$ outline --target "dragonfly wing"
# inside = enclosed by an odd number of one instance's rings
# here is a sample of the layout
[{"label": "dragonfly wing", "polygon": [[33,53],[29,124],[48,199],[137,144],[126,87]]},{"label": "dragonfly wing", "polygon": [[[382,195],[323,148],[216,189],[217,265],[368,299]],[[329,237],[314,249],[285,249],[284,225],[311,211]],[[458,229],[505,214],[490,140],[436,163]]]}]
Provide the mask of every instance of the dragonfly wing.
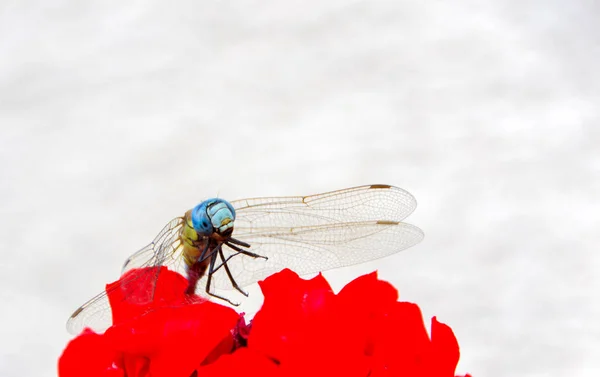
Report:
[{"label": "dragonfly wing", "polygon": [[132,269],[144,266],[148,266],[149,262],[154,265],[160,265],[171,257],[177,246],[177,242],[179,241],[179,232],[183,223],[184,219],[179,217],[170,221],[161,231],[150,244],[140,250],[129,257],[125,262],[123,266],[122,273],[123,274]]},{"label": "dragonfly wing", "polygon": [[[423,233],[418,227],[406,223],[391,221],[366,221],[350,223],[340,223],[318,226],[283,228],[236,228],[236,237],[250,244],[252,252],[267,257],[268,260],[240,255],[233,257],[228,265],[236,282],[241,286],[249,285],[287,267],[301,275],[357,264],[387,256],[415,245],[423,239]],[[231,284],[226,274],[221,272],[213,276],[215,287],[223,289],[231,289]],[[224,252],[231,254],[236,253],[224,246]]]},{"label": "dragonfly wing", "polygon": [[[135,298],[135,291],[131,287],[136,286],[135,282],[143,282],[147,285],[150,280],[152,274],[146,273],[141,273],[136,275],[128,275],[127,278],[121,277],[119,285],[113,285],[91,299],[79,308],[72,314],[67,323],[67,328],[70,333],[75,334],[79,334],[85,327],[89,327],[98,332],[102,332],[108,328],[112,323],[112,313],[107,295],[118,289],[130,290],[130,296]],[[155,257],[154,244],[151,243],[129,257],[123,270],[123,276],[131,269],[136,268],[152,267],[155,262]],[[138,292],[136,300],[140,300],[140,294]]]},{"label": "dragonfly wing", "polygon": [[[161,266],[166,266],[171,269],[179,271],[181,247],[179,239],[179,230],[183,222],[182,218],[176,218],[167,224],[155,238],[152,242],[129,257],[123,266],[120,284],[116,284],[91,299],[79,308],[72,314],[67,323],[67,330],[73,334],[79,334],[85,327],[89,327],[98,332],[102,332],[112,324],[112,315],[107,295],[118,289],[123,292],[117,296],[133,303],[143,304],[152,301],[158,275]],[[127,273],[134,269],[142,269],[134,273]]]},{"label": "dragonfly wing", "polygon": [[329,224],[339,222],[352,222],[386,220],[391,221],[401,221],[413,212],[417,204],[415,198],[408,192],[400,188],[388,185],[367,185],[308,196],[254,198],[239,200],[230,202],[236,210],[236,226],[281,227],[287,227]]},{"label": "dragonfly wing", "polygon": [[72,335],[79,335],[84,328],[88,327],[97,332],[103,332],[112,324],[112,316],[108,299],[106,292],[102,292],[90,300],[75,311],[67,321],[67,329]]},{"label": "dragonfly wing", "polygon": [[123,297],[130,302],[144,304],[152,301],[153,299],[157,281],[161,267],[165,266],[180,273],[179,263],[181,259],[180,256],[182,247],[179,233],[183,222],[183,218],[175,218],[167,224],[149,245],[129,257],[124,264],[122,271],[122,277],[130,270],[144,268],[129,279],[122,279],[121,288],[123,291]]}]

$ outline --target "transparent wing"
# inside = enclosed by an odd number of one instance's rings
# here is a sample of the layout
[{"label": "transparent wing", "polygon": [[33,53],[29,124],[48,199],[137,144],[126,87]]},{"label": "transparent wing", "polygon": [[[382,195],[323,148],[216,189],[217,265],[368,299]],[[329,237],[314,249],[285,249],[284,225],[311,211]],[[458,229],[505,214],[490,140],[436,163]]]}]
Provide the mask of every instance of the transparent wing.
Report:
[{"label": "transparent wing", "polygon": [[[302,275],[365,262],[392,254],[414,245],[422,240],[423,232],[415,226],[400,222],[416,209],[416,199],[403,189],[388,185],[379,184],[362,186],[308,196],[257,198],[239,200],[231,202],[236,210],[236,221],[234,237],[250,244],[250,251],[269,258],[257,259],[242,255],[233,256],[228,265],[236,282],[242,286],[251,284],[287,267]],[[219,272],[213,276],[214,287],[231,290],[231,283],[226,274]],[[224,246],[224,252],[230,256],[236,253]]]},{"label": "transparent wing", "polygon": [[[142,304],[152,300],[160,266],[166,266],[177,271],[181,270],[181,259],[178,255],[182,252],[179,237],[179,231],[183,223],[183,218],[176,218],[167,224],[155,238],[152,242],[128,258],[123,267],[120,283],[113,285],[91,299],[75,311],[67,322],[67,330],[73,334],[79,334],[84,328],[89,327],[98,332],[102,332],[112,324],[112,316],[108,296],[114,290],[118,289],[122,290],[122,295],[118,295],[131,302]],[[135,274],[123,275],[135,268],[147,268]]]},{"label": "transparent wing", "polygon": [[84,328],[88,327],[97,332],[102,332],[110,326],[112,321],[112,316],[108,299],[106,292],[102,292],[91,299],[75,311],[68,320],[66,325],[68,332],[74,335],[79,335]]},{"label": "transparent wing", "polygon": [[130,256],[124,263],[122,271],[122,274],[134,268],[138,268],[141,266],[146,266],[149,260],[155,261],[156,263],[161,262],[170,256],[178,244],[179,238],[179,233],[184,221],[182,217],[177,217],[169,222],[161,231],[150,244]]},{"label": "transparent wing", "polygon": [[385,220],[390,221],[401,221],[413,212],[417,204],[415,198],[408,192],[400,188],[388,185],[380,184],[376,185],[367,185],[308,196],[278,197],[255,198],[239,200],[230,202],[236,210],[236,229],[241,226],[246,227],[292,227],[329,224],[341,222],[352,222]]},{"label": "transparent wing", "polygon": [[[233,256],[228,265],[236,282],[241,286],[249,285],[285,268],[289,268],[301,275],[357,264],[387,256],[417,244],[423,239],[424,234],[418,227],[406,223],[390,221],[369,221],[365,222],[341,223],[327,225],[289,228],[236,228],[235,236],[251,245],[249,251],[269,258],[267,260],[240,255]],[[215,288],[231,289],[231,283],[227,275],[219,271],[213,278]],[[236,253],[224,246],[224,250],[231,255]]]},{"label": "transparent wing", "polygon": [[[360,263],[386,256],[413,246],[422,240],[424,234],[418,227],[400,222],[413,212],[417,204],[415,198],[405,190],[390,185],[378,184],[361,186],[308,196],[274,197],[244,199],[231,202],[236,210],[236,223],[233,236],[237,239],[249,243],[251,252],[268,257],[268,260],[256,259],[242,255],[233,256],[228,264],[233,276],[239,285],[243,286],[251,284],[287,267],[302,275]],[[228,276],[220,271],[213,278],[214,286],[223,289],[232,289]],[[230,256],[236,253],[224,246],[224,252]]]}]

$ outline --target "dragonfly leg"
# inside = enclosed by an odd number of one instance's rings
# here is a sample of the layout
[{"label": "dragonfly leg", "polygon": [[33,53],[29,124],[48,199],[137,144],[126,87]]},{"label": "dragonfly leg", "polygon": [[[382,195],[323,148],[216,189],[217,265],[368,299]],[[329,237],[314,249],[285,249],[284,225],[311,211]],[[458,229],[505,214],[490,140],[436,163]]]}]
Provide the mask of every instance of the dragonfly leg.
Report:
[{"label": "dragonfly leg", "polygon": [[213,273],[217,271],[222,267],[232,258],[238,255],[239,255],[239,253],[235,253],[235,254],[230,255],[220,264],[214,269]]},{"label": "dragonfly leg", "polygon": [[218,247],[218,252],[222,262],[221,266],[223,266],[230,281],[233,287],[234,288],[242,294],[248,297],[248,293],[243,290],[237,283],[233,277],[231,273],[227,264],[227,261],[231,256],[226,260],[223,254],[221,247]]},{"label": "dragonfly leg", "polygon": [[215,270],[214,267],[216,259],[216,253],[212,253],[211,256],[210,263],[208,271],[206,287],[205,289],[207,294],[211,296],[225,301],[229,303],[234,306],[239,306],[239,303],[236,303],[226,298],[211,292],[211,286],[212,276]]},{"label": "dragonfly leg", "polygon": [[226,243],[227,246],[236,251],[239,253],[255,258],[264,258],[262,259],[268,260],[268,258],[264,256],[242,249],[236,246],[231,243]]},{"label": "dragonfly leg", "polygon": [[244,247],[249,248],[251,245],[247,243],[240,240],[238,240],[234,238],[230,237],[228,241],[236,245]]},{"label": "dragonfly leg", "polygon": [[214,250],[211,250],[211,254],[210,252],[208,256],[206,254],[209,248],[210,244],[210,242],[207,242],[206,245],[201,253],[199,258],[198,259],[199,262],[201,262],[210,257],[210,256]]}]

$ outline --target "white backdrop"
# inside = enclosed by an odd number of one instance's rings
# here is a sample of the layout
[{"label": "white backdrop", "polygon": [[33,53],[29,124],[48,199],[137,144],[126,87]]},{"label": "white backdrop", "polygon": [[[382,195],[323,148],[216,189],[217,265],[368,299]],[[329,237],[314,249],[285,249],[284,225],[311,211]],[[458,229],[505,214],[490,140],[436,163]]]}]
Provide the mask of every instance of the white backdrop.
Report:
[{"label": "white backdrop", "polygon": [[[457,372],[479,376],[598,376],[600,371],[599,272],[600,157],[599,153],[600,47],[597,4],[590,1],[447,1],[441,2],[379,1],[235,1],[138,2],[96,1],[0,1],[0,253],[0,376],[55,376],[56,361],[69,337],[63,324],[73,310],[115,278],[125,257],[150,241],[166,222],[207,197],[237,198],[254,196],[308,194],[367,183],[386,183],[401,186],[417,196],[419,208],[408,220],[425,230],[426,240],[415,248],[377,262],[325,273],[337,289],[359,274],[375,270],[399,288],[402,298],[420,304],[427,322],[434,315],[454,329],[463,353]],[[255,288],[243,309],[256,311],[261,299]]]}]

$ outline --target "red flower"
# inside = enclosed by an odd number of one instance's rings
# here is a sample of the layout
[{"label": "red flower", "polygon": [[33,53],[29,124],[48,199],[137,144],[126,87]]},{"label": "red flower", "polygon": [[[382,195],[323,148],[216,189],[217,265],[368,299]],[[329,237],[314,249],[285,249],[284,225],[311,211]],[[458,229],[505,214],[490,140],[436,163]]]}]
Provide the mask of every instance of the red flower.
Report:
[{"label": "red flower", "polygon": [[114,325],[102,336],[86,330],[68,345],[59,362],[60,377],[91,376],[131,377],[146,376],[250,376],[331,376],[335,375],[364,377],[403,376],[453,376],[459,357],[459,348],[451,329],[432,318],[431,340],[426,331],[419,308],[414,304],[398,301],[397,291],[389,283],[378,280],[375,273],[361,276],[350,283],[336,295],[321,274],[310,280],[303,280],[290,270],[283,270],[259,283],[265,297],[263,306],[249,326],[245,326],[242,318],[232,309],[194,297],[186,297],[183,293],[186,283],[182,276],[164,269],[160,279],[163,289],[156,288],[155,303],[149,306],[125,304],[119,297],[111,297]]}]

